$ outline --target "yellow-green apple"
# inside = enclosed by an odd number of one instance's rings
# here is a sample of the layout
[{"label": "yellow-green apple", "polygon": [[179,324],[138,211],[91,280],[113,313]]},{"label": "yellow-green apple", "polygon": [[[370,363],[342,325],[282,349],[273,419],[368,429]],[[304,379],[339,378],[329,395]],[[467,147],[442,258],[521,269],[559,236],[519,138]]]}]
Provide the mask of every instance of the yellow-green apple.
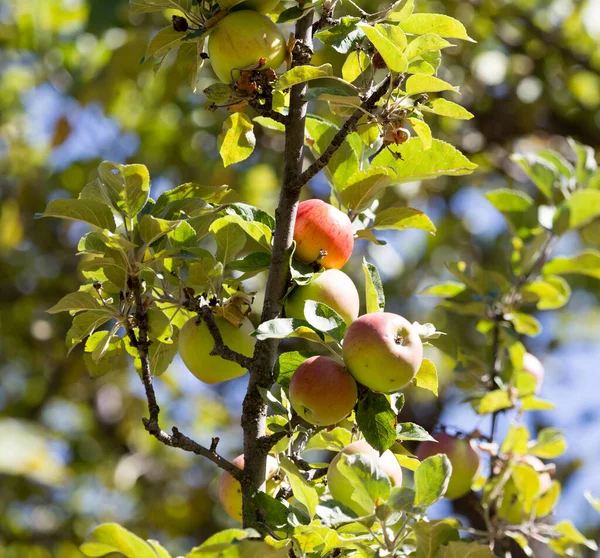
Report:
[{"label": "yellow-green apple", "polygon": [[294,239],[296,243],[295,256],[305,263],[310,264],[317,261],[322,267],[341,269],[348,260],[353,251],[354,239],[351,221],[346,214],[321,200],[314,199],[305,201],[299,204],[294,231]]},{"label": "yellow-green apple", "polygon": [[239,78],[239,70],[253,66],[265,59],[264,69],[269,68],[276,69],[284,62],[287,52],[286,38],[276,24],[266,16],[255,11],[249,10],[241,10],[227,15],[212,29],[208,41],[208,53],[212,68],[217,77],[224,83],[231,83]]},{"label": "yellow-green apple", "polygon": [[[179,341],[179,351],[182,359],[187,368],[200,380],[208,384],[214,384],[241,376],[247,371],[237,363],[209,354],[214,346],[214,340],[206,324],[202,320],[199,324],[195,317],[186,322],[180,332]],[[215,316],[215,322],[226,345],[233,350],[250,357],[253,353],[255,340],[250,334],[255,330],[249,320],[244,320],[241,327],[237,327],[223,317]]]},{"label": "yellow-green apple", "polygon": [[343,420],[353,409],[357,400],[357,386],[355,381],[342,365],[331,358],[323,356],[315,356],[307,359],[297,368],[292,377],[289,388],[290,401],[294,410],[308,422],[321,426],[328,426]]},{"label": "yellow-green apple", "polygon": [[536,393],[540,391],[544,376],[544,368],[542,364],[538,358],[534,355],[528,352],[523,355],[523,371],[531,375],[535,379],[536,383]]},{"label": "yellow-green apple", "polygon": [[349,326],[343,341],[343,355],[346,366],[357,381],[376,392],[392,393],[406,386],[416,375],[421,365],[423,357],[423,348],[421,340],[417,332],[410,322],[396,314],[383,312],[366,314],[358,318]]},{"label": "yellow-green apple", "polygon": [[310,283],[295,288],[287,298],[285,304],[285,313],[288,318],[304,319],[304,308],[306,300],[312,300],[326,304],[338,313],[348,325],[358,317],[360,301],[357,289],[351,279],[344,273],[337,269],[329,269],[315,275]]},{"label": "yellow-green apple", "polygon": [[[242,521],[242,494],[241,485],[229,472],[224,472],[220,480],[218,492],[219,501],[228,515],[233,519],[238,521]],[[272,479],[278,470],[278,465],[277,461],[274,457],[269,455],[266,464],[266,483],[265,492],[273,496],[277,489],[277,483]],[[244,455],[242,454],[232,460],[232,464],[241,469],[244,469]]]},{"label": "yellow-green apple", "polygon": [[373,509],[366,509],[356,502],[352,500],[352,496],[355,489],[353,485],[338,469],[338,465],[343,455],[349,456],[357,454],[361,454],[370,460],[377,463],[389,478],[392,486],[401,486],[402,482],[402,471],[396,458],[392,452],[388,450],[381,454],[363,439],[361,439],[348,445],[339,453],[334,458],[331,462],[328,468],[327,479],[328,486],[332,497],[354,511],[357,515],[362,516],[368,515],[372,513]]},{"label": "yellow-green apple", "polygon": [[461,497],[468,493],[475,478],[478,473],[480,465],[480,459],[478,453],[474,448],[471,440],[458,438],[445,433],[433,434],[437,442],[430,441],[421,443],[417,449],[416,455],[421,461],[434,455],[441,454],[445,454],[448,458],[452,466],[452,472],[448,486],[445,495],[446,498],[453,500]]},{"label": "yellow-green apple", "polygon": [[219,5],[222,9],[240,10],[253,10],[265,14],[271,12],[276,8],[280,1],[281,0],[244,0],[241,2],[234,0],[219,0]]}]

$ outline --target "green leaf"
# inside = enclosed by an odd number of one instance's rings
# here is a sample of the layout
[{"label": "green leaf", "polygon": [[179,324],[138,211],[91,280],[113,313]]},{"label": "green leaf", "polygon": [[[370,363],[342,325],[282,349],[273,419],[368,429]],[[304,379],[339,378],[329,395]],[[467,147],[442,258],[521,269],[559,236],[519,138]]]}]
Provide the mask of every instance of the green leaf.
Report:
[{"label": "green leaf", "polygon": [[555,428],[545,428],[540,431],[536,440],[530,443],[529,452],[534,455],[543,459],[553,459],[558,457],[564,453],[568,447],[562,431]]},{"label": "green leaf", "polygon": [[345,61],[342,68],[342,76],[346,81],[351,82],[355,81],[370,65],[370,57],[362,50],[356,50],[351,52],[350,52]]},{"label": "green leaf", "polygon": [[392,21],[399,22],[403,21],[409,17],[413,13],[414,9],[414,0],[406,0],[401,4],[394,4],[394,10],[387,15],[387,19]]},{"label": "green leaf", "polygon": [[452,470],[452,466],[447,456],[442,454],[439,454],[423,460],[414,472],[415,496],[414,502],[416,506],[423,507],[428,507],[442,498],[446,491]]},{"label": "green leaf", "polygon": [[[394,511],[415,515],[419,514],[421,510],[415,508],[414,502],[415,498],[415,491],[407,487],[402,487],[396,486],[391,489],[390,495],[386,503]],[[418,460],[414,459],[417,463],[418,467]],[[415,466],[414,470],[416,470]]]},{"label": "green leaf", "polygon": [[365,397],[359,401],[356,413],[356,420],[359,428],[366,440],[370,445],[381,453],[390,448],[396,439],[396,413],[392,408],[388,398],[383,394],[375,393],[369,391]]},{"label": "green leaf", "polygon": [[243,249],[246,243],[246,237],[244,233],[237,224],[232,222],[228,217],[221,217],[213,222],[210,226],[209,230],[214,235],[217,245],[217,257],[224,265],[233,260],[238,253]]},{"label": "green leaf", "polygon": [[[470,161],[451,145],[435,138],[431,149],[424,150],[422,142],[419,138],[412,138],[400,146],[393,145],[376,156],[372,162],[373,167],[394,167],[398,173],[393,183],[401,183],[434,178],[444,175],[455,176],[470,174],[477,166]],[[397,159],[392,153],[400,154],[403,160]]]},{"label": "green leaf", "polygon": [[185,37],[184,33],[176,31],[171,24],[159,30],[152,38],[149,43],[144,58],[154,57],[159,59],[166,55],[171,49],[178,47]]},{"label": "green leaf", "polygon": [[595,219],[600,217],[600,190],[580,190],[573,193],[570,198],[560,204],[554,217],[553,228],[555,233],[561,235],[570,230],[580,228],[590,223]]},{"label": "green leaf", "polygon": [[364,37],[364,33],[358,24],[361,20],[359,17],[341,17],[337,24],[325,30],[317,32],[315,35],[322,43],[332,47],[339,53],[346,54],[358,45]]},{"label": "green leaf", "polygon": [[76,315],[66,336],[66,343],[69,352],[78,344],[91,334],[98,328],[108,321],[112,319],[112,314],[106,310],[93,310],[91,311],[86,311]]},{"label": "green leaf", "polygon": [[169,344],[173,343],[172,337],[173,335],[173,328],[171,322],[164,312],[158,308],[150,308],[147,312],[148,330],[148,334],[151,340],[156,340],[160,342]]},{"label": "green leaf", "polygon": [[315,450],[319,449],[339,452],[352,442],[352,435],[350,431],[340,427],[336,427],[330,431],[326,430],[321,430],[310,439],[306,446],[306,450]]},{"label": "green leaf", "polygon": [[172,558],[170,553],[157,541],[155,540],[149,539],[147,542],[153,549],[156,554],[156,558]]},{"label": "green leaf", "polygon": [[587,538],[577,530],[575,526],[569,521],[562,521],[555,525],[554,530],[560,537],[549,542],[548,546],[560,556],[574,556],[579,555],[572,550],[574,546],[582,545],[594,551],[598,551],[598,546],[596,542]]},{"label": "green leaf", "polygon": [[530,435],[529,431],[525,425],[519,426],[512,424],[504,441],[501,446],[501,452],[505,454],[510,453],[518,455],[526,455],[528,450],[528,443]]},{"label": "green leaf", "polygon": [[77,291],[66,295],[56,304],[54,306],[47,310],[47,313],[54,314],[61,312],[68,311],[76,312],[84,310],[96,310],[103,306],[99,300],[89,292],[83,291]]},{"label": "green leaf", "polygon": [[301,353],[296,351],[281,353],[275,366],[274,373],[274,378],[276,382],[285,388],[288,388],[292,377],[297,368],[308,358]]},{"label": "green leaf", "polygon": [[237,280],[244,280],[254,276],[261,272],[269,269],[271,264],[271,255],[265,252],[253,252],[240,259],[231,261],[227,267],[231,269],[243,272],[243,275]]},{"label": "green leaf", "polygon": [[140,236],[144,242],[151,244],[174,229],[179,225],[180,221],[171,221],[157,218],[149,214],[144,214],[140,221],[139,228]]},{"label": "green leaf", "polygon": [[383,312],[385,308],[385,296],[383,288],[383,283],[376,265],[369,263],[363,256],[363,262],[362,266],[365,277],[365,291],[366,309],[367,313]]},{"label": "green leaf", "polygon": [[220,222],[223,218],[227,222],[235,224],[242,229],[241,230],[267,251],[271,251],[272,231],[266,224],[259,222],[246,220],[238,215],[228,215],[219,219]]},{"label": "green leaf", "polygon": [[306,300],[304,307],[304,315],[307,322],[315,329],[327,334],[340,343],[344,337],[347,327],[343,318],[334,310],[325,304],[314,300]]},{"label": "green leaf", "polygon": [[432,145],[432,133],[430,128],[427,123],[422,120],[418,118],[413,116],[408,118],[410,124],[421,140],[424,148],[426,150],[430,149]]},{"label": "green leaf", "polygon": [[410,422],[396,424],[396,439],[403,441],[417,441],[421,442],[426,441],[435,441],[425,429],[418,425]]},{"label": "green leaf", "polygon": [[302,504],[310,519],[314,517],[319,500],[319,496],[316,490],[303,476],[296,465],[286,457],[281,457],[280,462],[281,468],[285,471],[295,499]]},{"label": "green leaf", "polygon": [[401,73],[407,70],[408,62],[403,52],[407,44],[406,37],[401,28],[395,25],[379,24],[372,26],[361,22],[360,27],[373,45],[381,55],[390,70]]},{"label": "green leaf", "polygon": [[[215,186],[205,186],[193,183],[185,183],[161,194],[157,200],[151,211],[152,215],[164,218],[170,218],[174,213],[174,209],[188,213],[186,202],[193,200],[195,204],[191,207],[198,207],[206,206],[207,203],[219,203],[232,194],[232,190],[227,185]],[[196,204],[199,199],[204,204]]]},{"label": "green leaf", "polygon": [[503,213],[525,212],[533,206],[534,202],[532,198],[523,192],[515,190],[505,189],[499,189],[485,194],[486,199],[499,211]]},{"label": "green leaf", "polygon": [[118,164],[108,161],[104,161],[99,165],[98,170],[100,179],[108,191],[114,206],[118,209],[128,218],[132,219],[142,210],[149,198],[150,184],[150,178],[148,170],[145,166],[140,164],[124,165]]},{"label": "green leaf", "polygon": [[545,264],[541,271],[545,275],[555,275],[578,274],[600,279],[600,252],[596,250],[587,250],[572,258],[566,257],[558,257]]},{"label": "green leaf", "polygon": [[493,413],[500,410],[511,408],[514,406],[509,395],[505,390],[498,389],[485,394],[475,405],[475,409],[478,414],[486,414]]},{"label": "green leaf", "polygon": [[430,391],[437,397],[438,395],[438,379],[437,370],[434,363],[428,359],[424,359],[414,380],[416,386],[423,389]]},{"label": "green leaf", "polygon": [[[86,342],[83,359],[91,378],[95,379],[104,375],[110,372],[117,372],[127,370],[129,363],[129,359],[124,347],[123,338],[116,336],[109,336],[109,332],[105,331],[96,332],[89,336]],[[103,355],[95,360],[94,353],[97,347],[104,345],[105,350]]]},{"label": "green leaf", "polygon": [[431,33],[427,33],[417,37],[409,43],[404,53],[409,62],[419,58],[423,53],[433,51],[438,51],[445,48],[455,46],[450,43],[438,35]]},{"label": "green leaf", "polygon": [[253,130],[253,124],[249,117],[243,113],[236,112],[230,115],[224,123],[221,131],[218,136],[218,149],[225,167],[238,163],[248,158],[254,150],[256,143],[256,139]]},{"label": "green leaf", "polygon": [[171,7],[172,7],[168,0],[129,0],[129,8],[132,13],[148,13],[152,12],[163,11]]},{"label": "green leaf", "polygon": [[564,279],[558,276],[548,276],[545,278],[534,281],[524,286],[520,291],[525,302],[534,302],[539,310],[557,309],[562,307],[568,302],[571,292],[569,285]]},{"label": "green leaf", "polygon": [[440,548],[436,558],[494,558],[494,555],[488,546],[483,545],[473,542],[460,542],[452,541]]},{"label": "green leaf", "polygon": [[300,337],[319,342],[323,342],[323,335],[312,328],[307,321],[288,318],[278,318],[261,323],[253,334],[258,340],[273,339],[283,339],[291,337]]},{"label": "green leaf", "polygon": [[341,192],[341,198],[344,205],[355,213],[359,213],[369,208],[374,201],[382,195],[384,189],[392,184],[395,180],[396,174],[393,169],[373,166],[367,170],[361,170],[352,175],[345,185],[337,187]]},{"label": "green leaf", "polygon": [[362,229],[355,232],[355,240],[365,240],[374,244],[378,246],[383,246],[387,244],[387,242],[376,237],[375,236],[372,228]]},{"label": "green leaf", "polygon": [[100,557],[115,553],[123,554],[126,558],[156,558],[156,554],[150,545],[146,542],[121,526],[115,523],[105,523],[95,528],[86,539],[81,548],[81,552],[89,557]]},{"label": "green leaf", "polygon": [[460,537],[457,527],[457,522],[454,520],[439,520],[430,522],[420,521],[413,524],[412,528],[415,535],[417,556],[420,558],[436,558],[440,547],[447,544],[452,541],[458,541]]},{"label": "green leaf", "polygon": [[517,312],[510,314],[510,320],[517,333],[534,337],[538,335],[541,331],[541,325],[538,320],[529,314]]},{"label": "green leaf", "polygon": [[585,186],[590,178],[595,174],[598,168],[593,148],[580,143],[571,138],[567,138],[569,145],[576,155],[577,159],[575,171],[576,179],[581,186]]},{"label": "green leaf", "polygon": [[373,226],[373,228],[378,230],[387,229],[391,229],[402,230],[412,228],[419,229],[434,234],[437,229],[426,214],[419,210],[407,207],[391,207],[377,212]]},{"label": "green leaf", "polygon": [[420,110],[442,116],[456,119],[467,120],[473,119],[474,115],[456,103],[442,98],[436,98],[424,104],[419,105]]},{"label": "green leaf", "polygon": [[412,96],[418,95],[424,93],[448,91],[452,91],[458,93],[458,90],[448,83],[436,77],[425,74],[414,74],[409,76],[405,84],[406,94]]},{"label": "green leaf", "polygon": [[441,283],[427,287],[419,294],[431,296],[436,296],[446,298],[452,298],[459,295],[466,290],[466,286],[463,283],[451,281],[446,281],[448,282]]},{"label": "green leaf", "polygon": [[559,182],[559,173],[555,166],[546,159],[534,154],[515,154],[510,157],[515,163],[519,165],[524,172],[537,187],[549,200],[553,200],[553,195],[556,183]]},{"label": "green leaf", "polygon": [[38,217],[53,217],[71,220],[81,221],[102,229],[107,229],[113,233],[117,227],[111,210],[109,206],[100,202],[87,199],[57,199],[50,202],[43,213]]},{"label": "green leaf", "polygon": [[333,77],[333,70],[331,64],[327,63],[320,66],[303,65],[294,67],[283,74],[279,79],[275,86],[275,90],[282,90],[290,88],[295,85],[316,79],[329,78]]},{"label": "green leaf", "polygon": [[553,403],[543,400],[532,395],[528,395],[520,398],[521,404],[521,410],[525,411],[544,410],[551,410],[557,408]]},{"label": "green leaf", "polygon": [[465,27],[457,20],[451,17],[445,15],[424,13],[418,13],[410,16],[404,21],[400,23],[400,26],[406,33],[418,35],[429,33],[435,34],[447,38],[454,38],[474,42],[467,34]]}]

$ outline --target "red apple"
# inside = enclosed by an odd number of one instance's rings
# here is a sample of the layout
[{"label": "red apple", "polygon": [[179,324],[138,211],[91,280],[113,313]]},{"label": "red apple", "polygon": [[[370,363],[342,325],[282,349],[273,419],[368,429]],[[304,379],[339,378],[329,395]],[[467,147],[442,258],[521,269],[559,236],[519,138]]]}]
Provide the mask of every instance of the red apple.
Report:
[{"label": "red apple", "polygon": [[318,261],[323,267],[341,269],[351,256],[354,243],[354,238],[351,221],[347,215],[329,204],[317,199],[312,199],[299,204],[294,231],[294,239],[296,243],[296,257],[305,263],[309,264]]},{"label": "red apple", "polygon": [[357,400],[357,386],[355,381],[344,367],[331,358],[323,356],[315,356],[306,360],[296,369],[290,383],[289,394],[292,406],[297,413],[308,422],[321,426],[326,426],[334,424],[344,419],[353,409]]},{"label": "red apple", "polygon": [[358,318],[349,327],[343,340],[343,355],[346,366],[357,381],[376,392],[392,393],[406,386],[416,375],[421,365],[423,356],[423,346],[420,338],[410,322],[396,314],[383,312],[367,314]]},{"label": "red apple", "polygon": [[306,300],[312,300],[326,304],[338,313],[348,325],[358,317],[360,303],[357,289],[351,279],[344,273],[337,269],[329,269],[315,275],[309,284],[296,287],[287,298],[285,304],[285,313],[288,318],[304,319],[304,308]]},{"label": "red apple", "polygon": [[[227,514],[233,519],[242,522],[242,492],[240,483],[229,472],[224,472],[220,480],[218,492],[219,500]],[[273,482],[269,483],[272,478],[278,471],[278,462],[274,457],[269,455],[267,458],[266,469],[266,492],[272,495],[277,490],[277,484]],[[242,454],[232,460],[232,464],[241,469],[244,469],[244,455]]]},{"label": "red apple", "polygon": [[217,77],[223,82],[228,84],[239,79],[239,70],[255,65],[262,59],[266,59],[266,64],[262,67],[276,69],[285,61],[287,53],[287,44],[284,35],[275,23],[266,16],[250,9],[231,13],[225,17],[211,30],[208,40],[208,53],[212,68]]},{"label": "red apple", "polygon": [[542,364],[538,358],[534,355],[528,352],[526,352],[523,357],[523,370],[527,373],[534,377],[536,381],[536,393],[538,393],[541,388],[544,376],[544,368]]},{"label": "red apple", "polygon": [[478,454],[474,448],[471,440],[457,438],[445,433],[433,434],[438,443],[432,441],[421,443],[418,448],[416,455],[421,461],[434,455],[441,454],[446,454],[452,466],[452,472],[445,496],[447,498],[451,500],[459,498],[468,493],[480,467],[480,459]]},{"label": "red apple", "polygon": [[354,511],[357,515],[362,516],[368,515],[372,513],[373,509],[365,509],[356,502],[352,501],[352,495],[354,491],[354,487],[350,481],[344,476],[340,472],[337,466],[340,460],[342,455],[350,456],[356,454],[361,454],[377,463],[389,477],[392,486],[402,486],[402,471],[396,458],[392,452],[388,450],[381,454],[371,446],[363,439],[362,439],[348,445],[339,453],[334,457],[329,466],[327,475],[328,487],[332,497]]}]

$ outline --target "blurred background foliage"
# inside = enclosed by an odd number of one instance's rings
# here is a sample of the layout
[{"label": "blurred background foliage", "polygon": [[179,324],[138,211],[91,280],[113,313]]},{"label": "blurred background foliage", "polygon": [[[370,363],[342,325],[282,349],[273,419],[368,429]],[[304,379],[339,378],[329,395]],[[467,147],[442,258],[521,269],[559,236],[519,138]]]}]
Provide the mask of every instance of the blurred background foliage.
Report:
[{"label": "blurred background foliage", "polygon": [[[214,504],[216,471],[211,464],[161,446],[148,436],[139,421],[146,411],[140,382],[133,370],[118,370],[92,382],[77,350],[67,359],[64,340],[70,317],[49,316],[43,312],[66,293],[79,288],[75,247],[81,232],[75,224],[33,218],[52,198],[76,196],[103,159],[147,164],[153,179],[152,196],[186,181],[231,185],[246,202],[274,210],[282,165],[282,137],[257,127],[259,149],[245,163],[224,169],[217,154],[216,137],[225,115],[206,111],[202,89],[214,81],[208,69],[201,74],[195,93],[171,59],[156,74],[150,62],[139,65],[150,35],[169,21],[170,13],[131,15],[126,0],[1,0],[0,13],[0,556],[78,558],[77,545],[92,527],[103,521],[116,520],[142,536],[160,539],[173,553],[184,552],[228,521]],[[359,241],[356,248],[379,266],[384,277],[389,309],[421,322],[432,321],[461,344],[475,345],[483,343],[470,318],[435,311],[436,300],[417,295],[426,286],[447,275],[444,263],[463,259],[506,271],[510,255],[510,239],[502,218],[482,196],[488,189],[513,186],[539,195],[509,159],[509,153],[548,146],[565,151],[564,135],[600,149],[600,0],[417,0],[417,10],[447,13],[462,21],[477,44],[461,44],[446,51],[440,77],[461,86],[460,103],[476,115],[470,122],[441,119],[433,124],[434,135],[459,147],[480,166],[474,176],[402,185],[386,194],[427,212],[439,229],[435,237],[419,231],[381,233],[387,244],[379,247]],[[571,519],[590,537],[599,538],[600,521],[582,497],[586,488],[600,495],[600,412],[598,407],[600,344],[599,280],[581,277],[571,282],[575,294],[564,311],[540,315],[545,331],[528,345],[546,364],[546,382],[541,395],[557,403],[557,411],[534,413],[531,429],[552,424],[565,430],[571,447],[558,464],[565,490],[558,514]],[[156,383],[166,425],[176,423],[204,443],[218,434],[223,453],[233,457],[241,448],[240,407],[245,378],[210,388],[199,384],[177,360]],[[478,420],[451,386],[452,372],[442,354],[433,353],[446,388],[438,402],[417,389],[408,391],[406,413],[429,429],[439,421],[459,429],[472,430]],[[556,254],[575,252],[582,244],[576,232],[560,241]],[[326,182],[317,176],[306,196],[327,196]],[[335,52],[321,49],[314,61],[343,62]],[[354,257],[347,271],[361,283],[360,257]],[[600,246],[600,225],[585,240]],[[376,11],[378,0],[360,0],[364,10]]]}]

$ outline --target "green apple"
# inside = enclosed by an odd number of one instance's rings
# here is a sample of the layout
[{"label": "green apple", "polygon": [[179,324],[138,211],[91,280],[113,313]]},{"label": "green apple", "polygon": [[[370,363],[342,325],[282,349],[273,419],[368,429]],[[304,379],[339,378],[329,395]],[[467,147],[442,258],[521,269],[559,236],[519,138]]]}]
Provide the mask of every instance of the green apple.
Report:
[{"label": "green apple", "polygon": [[235,0],[219,0],[219,6],[224,10],[252,10],[264,14],[272,12],[279,4],[280,0],[241,0],[243,1]]},{"label": "green apple", "polygon": [[352,412],[357,400],[357,386],[355,381],[342,365],[331,358],[323,356],[314,356],[303,362],[295,371],[289,386],[289,395],[292,406],[297,413],[308,422],[320,426],[327,426],[332,425],[342,420]]},{"label": "green apple", "polygon": [[312,300],[326,304],[338,313],[348,325],[358,317],[360,303],[357,289],[351,279],[342,271],[335,269],[329,269],[315,275],[309,284],[296,287],[287,298],[285,304],[285,313],[288,318],[304,319],[304,308],[306,300]]},{"label": "green apple", "polygon": [[331,205],[317,199],[301,202],[298,208],[294,231],[294,239],[296,243],[295,256],[304,263],[310,264],[317,262],[327,269],[332,268],[341,269],[349,259],[353,251],[354,235],[351,221],[347,215]]},{"label": "green apple", "polygon": [[391,393],[399,390],[407,385],[416,375],[422,363],[423,349],[421,339],[412,324],[402,317],[391,313],[382,312],[366,314],[358,318],[349,326],[343,341],[343,356],[347,368],[358,382],[376,392]]},{"label": "green apple", "polygon": [[[236,363],[210,354],[214,346],[214,340],[207,326],[204,322],[197,323],[197,318],[192,318],[186,322],[181,330],[179,338],[179,351],[182,359],[187,368],[200,380],[208,384],[214,384],[235,378],[244,375],[246,370]],[[215,322],[218,327],[225,344],[233,350],[251,357],[254,349],[255,338],[250,335],[255,330],[249,320],[245,320],[239,329],[223,317],[215,316]]]},{"label": "green apple", "polygon": [[239,70],[255,65],[264,58],[267,62],[261,67],[276,69],[284,62],[287,52],[287,46],[285,37],[277,25],[266,16],[255,11],[249,10],[241,10],[229,14],[220,21],[212,30],[208,39],[208,53],[212,68],[217,77],[224,83],[231,83],[239,78]]},{"label": "green apple", "polygon": [[416,455],[421,461],[434,455],[441,454],[446,454],[452,466],[452,472],[445,496],[447,498],[451,500],[459,498],[468,493],[474,480],[478,473],[480,466],[480,459],[478,454],[474,448],[471,440],[463,439],[451,436],[445,433],[442,433],[433,435],[437,442],[430,441],[422,443],[418,447]]},{"label": "green apple", "polygon": [[[224,472],[220,480],[218,492],[219,501],[228,515],[233,519],[242,522],[242,491],[240,483],[229,472]],[[268,455],[266,465],[266,483],[265,492],[271,495],[275,495],[279,483],[275,482],[272,478],[278,471],[278,463],[275,457]],[[241,469],[244,469],[244,455],[242,454],[232,460],[232,464]]]},{"label": "green apple", "polygon": [[327,476],[328,487],[332,497],[352,510],[359,516],[363,516],[371,514],[373,510],[364,508],[356,502],[352,501],[352,495],[354,491],[354,487],[350,481],[339,472],[338,465],[342,455],[350,456],[356,454],[361,454],[377,463],[388,476],[392,486],[401,486],[402,482],[402,471],[396,458],[392,452],[388,450],[381,454],[371,446],[363,439],[348,445],[339,453],[334,458],[329,465]]}]

